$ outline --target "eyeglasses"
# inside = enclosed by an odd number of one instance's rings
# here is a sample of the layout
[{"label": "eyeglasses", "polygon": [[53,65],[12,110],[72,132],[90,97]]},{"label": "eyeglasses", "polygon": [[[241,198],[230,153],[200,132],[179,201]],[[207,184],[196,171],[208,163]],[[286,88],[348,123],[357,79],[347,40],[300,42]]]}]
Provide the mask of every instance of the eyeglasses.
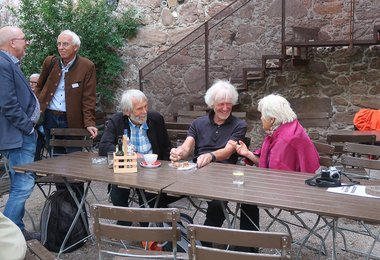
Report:
[{"label": "eyeglasses", "polygon": [[71,44],[67,42],[57,42],[57,47],[59,48],[60,47],[64,48],[68,48]]},{"label": "eyeglasses", "polygon": [[32,85],[35,85],[39,82],[34,81],[30,81],[28,82]]},{"label": "eyeglasses", "polygon": [[24,38],[15,38],[11,39],[11,41],[22,40],[26,42],[24,43],[29,43],[29,41],[30,40],[26,39],[26,37],[22,37]]}]

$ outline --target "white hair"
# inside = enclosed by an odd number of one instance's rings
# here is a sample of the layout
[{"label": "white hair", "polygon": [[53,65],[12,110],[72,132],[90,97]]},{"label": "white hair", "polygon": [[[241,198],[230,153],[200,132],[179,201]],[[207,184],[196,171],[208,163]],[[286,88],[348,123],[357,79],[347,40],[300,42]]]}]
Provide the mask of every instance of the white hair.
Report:
[{"label": "white hair", "polygon": [[237,104],[238,100],[238,93],[235,87],[229,82],[225,80],[217,80],[207,91],[204,98],[205,102],[208,106],[208,107],[212,109],[214,107],[215,103],[222,101],[228,101],[232,103],[233,105]]},{"label": "white hair", "polygon": [[80,47],[81,43],[79,36],[77,34],[70,30],[65,30],[61,32],[58,37],[64,34],[67,35],[71,36],[72,38],[72,44],[76,46]]},{"label": "white hair", "polygon": [[124,111],[130,113],[133,111],[133,100],[137,100],[139,102],[148,100],[145,94],[141,91],[136,89],[130,89],[125,91],[124,91],[121,98],[120,107],[122,109],[123,113]]},{"label": "white hair", "polygon": [[35,74],[30,75],[29,79],[36,77],[39,77],[41,75],[37,73],[33,73]]},{"label": "white hair", "polygon": [[297,119],[297,117],[295,113],[292,109],[289,102],[285,98],[280,95],[276,94],[270,94],[261,99],[258,104],[258,111],[261,112],[262,117],[268,120],[271,118],[276,118],[274,126],[278,126],[284,123],[288,123],[293,121]]}]

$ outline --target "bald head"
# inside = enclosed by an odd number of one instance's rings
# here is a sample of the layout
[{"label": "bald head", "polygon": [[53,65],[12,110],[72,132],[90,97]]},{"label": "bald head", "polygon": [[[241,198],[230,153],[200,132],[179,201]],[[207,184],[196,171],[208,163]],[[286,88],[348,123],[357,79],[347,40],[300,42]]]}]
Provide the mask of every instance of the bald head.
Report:
[{"label": "bald head", "polygon": [[6,26],[1,28],[0,29],[0,50],[4,50],[13,55],[19,59],[21,59],[25,54],[26,47],[27,47],[29,43],[28,42],[25,37],[25,35],[21,29],[17,27],[13,26]]}]

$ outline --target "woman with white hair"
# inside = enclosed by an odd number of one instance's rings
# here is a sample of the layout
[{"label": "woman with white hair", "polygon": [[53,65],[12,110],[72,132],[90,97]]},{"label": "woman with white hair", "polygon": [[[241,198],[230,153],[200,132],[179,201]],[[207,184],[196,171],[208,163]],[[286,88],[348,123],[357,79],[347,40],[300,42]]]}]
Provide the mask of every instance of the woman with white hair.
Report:
[{"label": "woman with white hair", "polygon": [[[290,106],[289,102],[284,97],[275,94],[271,94],[260,100],[258,106],[258,111],[261,112],[261,119],[263,127],[267,134],[260,149],[253,152],[248,150],[244,142],[240,140],[236,146],[237,153],[246,158],[245,161],[248,165],[255,165],[262,168],[265,168],[313,173],[320,167],[319,160],[319,156],[314,145],[297,119],[296,115]],[[254,230],[253,225],[248,219],[254,220],[255,225],[259,228],[259,210],[256,205],[242,204],[240,209],[246,214],[241,214],[241,229],[250,230]]]},{"label": "woman with white hair", "polygon": [[312,142],[302,126],[298,121],[296,115],[290,106],[289,102],[283,97],[275,94],[271,94],[260,100],[258,105],[258,109],[261,113],[261,119],[263,127],[267,134],[260,149],[253,152],[249,151],[244,142],[240,141],[236,147],[236,151],[242,156],[246,158],[246,163],[250,165],[254,164],[259,167],[264,168],[295,171],[313,173],[320,167],[318,153]]}]

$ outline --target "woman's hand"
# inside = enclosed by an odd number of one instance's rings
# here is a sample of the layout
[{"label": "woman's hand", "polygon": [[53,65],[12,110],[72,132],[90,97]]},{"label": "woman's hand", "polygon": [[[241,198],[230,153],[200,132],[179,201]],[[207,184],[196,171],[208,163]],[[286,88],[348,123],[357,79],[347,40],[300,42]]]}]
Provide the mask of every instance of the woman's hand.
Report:
[{"label": "woman's hand", "polygon": [[251,152],[248,149],[246,145],[243,141],[239,140],[237,144],[236,143],[236,148],[235,148],[237,153],[242,156],[244,157],[248,157],[249,156]]}]

